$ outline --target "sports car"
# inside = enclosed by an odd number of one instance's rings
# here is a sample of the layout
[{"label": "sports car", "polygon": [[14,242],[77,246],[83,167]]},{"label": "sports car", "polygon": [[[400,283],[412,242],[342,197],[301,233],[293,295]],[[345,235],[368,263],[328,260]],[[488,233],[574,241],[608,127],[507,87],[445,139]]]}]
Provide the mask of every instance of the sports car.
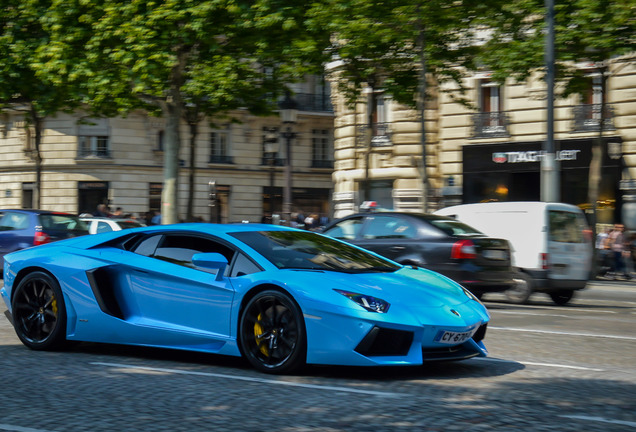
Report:
[{"label": "sports car", "polygon": [[245,357],[257,370],[272,373],[290,373],[308,364],[363,366],[419,365],[428,360],[456,360],[488,355],[483,342],[489,317],[486,308],[465,288],[440,274],[420,268],[401,265],[366,250],[317,233],[279,226],[260,224],[214,224],[196,223],[145,227],[69,239],[18,251],[5,256],[4,285],[0,292],[8,307],[7,313],[21,342],[32,350],[58,350],[71,340],[170,348]]}]

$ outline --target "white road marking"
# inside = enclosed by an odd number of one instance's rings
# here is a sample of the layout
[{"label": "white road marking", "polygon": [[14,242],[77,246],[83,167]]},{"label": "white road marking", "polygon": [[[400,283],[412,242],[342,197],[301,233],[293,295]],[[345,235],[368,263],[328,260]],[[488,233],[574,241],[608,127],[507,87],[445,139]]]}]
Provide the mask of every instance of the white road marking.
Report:
[{"label": "white road marking", "polygon": [[[582,317],[578,317],[567,315],[551,314],[536,312],[507,311],[499,310],[489,310],[491,315],[496,314],[515,315],[526,316],[549,317],[555,317],[569,319],[581,319]],[[630,323],[634,322],[632,318],[624,319],[626,318],[606,317],[595,317],[594,319],[597,321],[615,322]],[[632,314],[636,314],[636,312],[632,312]],[[583,317],[583,319],[587,318],[588,317]]]},{"label": "white road marking", "polygon": [[490,327],[489,325],[488,330],[496,330],[511,331],[531,333],[547,334],[562,335],[570,336],[589,337],[593,337],[610,339],[627,340],[636,340],[636,337],[630,336],[609,335],[595,334],[589,333],[567,332],[546,330],[534,329],[513,328],[499,327]]},{"label": "white road marking", "polygon": [[632,427],[636,428],[636,422],[617,420],[606,419],[601,417],[597,417],[580,415],[561,415],[558,417],[581,420],[585,420],[598,422],[614,424]]},{"label": "white road marking", "polygon": [[587,367],[568,365],[549,363],[545,363],[522,361],[508,360],[504,359],[492,358],[474,358],[471,360],[486,361],[506,363],[519,363],[525,365],[558,368],[562,368],[578,370],[594,371],[601,372],[606,371],[603,369],[593,368]]},{"label": "white road marking", "polygon": [[154,372],[202,376],[243,381],[305,388],[341,392],[354,393],[385,397],[404,397],[408,395],[398,393],[377,391],[358,389],[347,387],[318,385],[279,380],[241,376],[205,372],[189,371],[176,369],[160,368],[115,363],[91,362],[90,364],[94,365],[125,369],[145,371],[153,373]]},{"label": "white road marking", "polygon": [[46,430],[30,428],[4,424],[0,424],[0,431],[21,432],[51,432]]}]

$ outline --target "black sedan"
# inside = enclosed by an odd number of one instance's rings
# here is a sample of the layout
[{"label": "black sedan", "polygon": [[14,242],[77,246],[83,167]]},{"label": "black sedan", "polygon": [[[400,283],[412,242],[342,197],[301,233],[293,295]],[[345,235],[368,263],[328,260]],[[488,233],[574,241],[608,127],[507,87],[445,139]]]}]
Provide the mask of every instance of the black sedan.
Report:
[{"label": "black sedan", "polygon": [[478,297],[487,292],[504,291],[514,286],[509,243],[505,239],[492,238],[463,223],[448,217],[426,214],[391,212],[355,214],[338,220],[325,227],[323,234],[346,241],[377,253],[402,264],[423,267],[440,273],[463,285]]}]

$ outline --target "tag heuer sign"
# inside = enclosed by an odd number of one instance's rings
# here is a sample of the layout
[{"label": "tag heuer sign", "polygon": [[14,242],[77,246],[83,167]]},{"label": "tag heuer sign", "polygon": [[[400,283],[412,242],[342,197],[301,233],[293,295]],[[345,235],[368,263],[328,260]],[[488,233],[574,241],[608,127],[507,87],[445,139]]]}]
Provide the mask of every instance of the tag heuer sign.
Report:
[{"label": "tag heuer sign", "polygon": [[507,159],[506,153],[498,152],[492,154],[492,160],[496,163],[504,163],[508,160]]}]

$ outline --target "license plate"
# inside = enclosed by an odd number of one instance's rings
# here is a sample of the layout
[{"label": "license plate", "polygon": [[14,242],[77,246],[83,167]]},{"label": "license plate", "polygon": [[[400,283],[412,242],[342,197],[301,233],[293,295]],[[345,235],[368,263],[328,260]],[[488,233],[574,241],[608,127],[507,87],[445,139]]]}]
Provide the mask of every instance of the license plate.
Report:
[{"label": "license plate", "polygon": [[470,330],[472,331],[464,332],[440,331],[437,335],[434,340],[438,343],[455,345],[460,344],[470,339],[475,332],[475,330]]},{"label": "license plate", "polygon": [[486,259],[499,260],[505,260],[506,258],[506,252],[501,250],[484,250],[483,252],[482,250],[482,254]]}]

